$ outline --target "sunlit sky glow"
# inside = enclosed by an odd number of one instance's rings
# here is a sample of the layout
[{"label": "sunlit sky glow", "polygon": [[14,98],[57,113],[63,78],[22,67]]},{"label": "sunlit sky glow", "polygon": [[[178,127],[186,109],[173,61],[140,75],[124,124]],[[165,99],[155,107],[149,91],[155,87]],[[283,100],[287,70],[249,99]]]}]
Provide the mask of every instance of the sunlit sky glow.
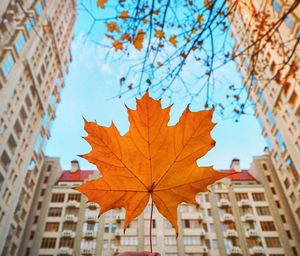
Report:
[{"label": "sunlit sky glow", "polygon": [[[90,39],[100,41],[105,40],[101,28],[94,28],[90,37],[86,40],[85,34],[89,28],[91,20],[87,14],[79,13],[75,29],[75,37],[72,43],[73,62],[69,65],[69,73],[65,79],[65,87],[61,94],[61,102],[57,109],[56,117],[51,132],[52,136],[47,144],[46,155],[53,157],[60,157],[63,169],[70,169],[70,160],[79,159],[81,169],[97,169],[92,164],[76,156],[90,151],[90,145],[81,137],[86,135],[83,126],[83,117],[90,121],[96,120],[101,125],[108,126],[113,121],[123,135],[130,128],[124,103],[131,108],[135,108],[135,100],[133,95],[127,95],[120,99],[116,96],[119,89],[119,79],[126,70],[129,62],[121,61],[111,61],[107,56],[107,49],[93,43]],[[218,169],[228,168],[232,158],[240,158],[242,168],[249,168],[253,156],[263,154],[263,150],[266,144],[260,133],[260,127],[255,117],[251,115],[242,116],[237,124],[234,119],[222,120],[219,116],[214,116],[214,121],[218,123],[211,134],[216,141],[216,146],[204,157],[198,163],[203,165],[213,165]],[[189,104],[188,99],[179,94],[172,108],[170,125],[176,123],[185,107]],[[236,81],[240,82],[240,77],[234,66],[230,65],[219,71],[218,77],[236,76]],[[194,102],[189,106],[193,112],[203,108],[202,102]],[[187,80],[190,73],[196,73],[192,64],[188,64]],[[168,101],[164,99],[163,106],[169,105]]]}]

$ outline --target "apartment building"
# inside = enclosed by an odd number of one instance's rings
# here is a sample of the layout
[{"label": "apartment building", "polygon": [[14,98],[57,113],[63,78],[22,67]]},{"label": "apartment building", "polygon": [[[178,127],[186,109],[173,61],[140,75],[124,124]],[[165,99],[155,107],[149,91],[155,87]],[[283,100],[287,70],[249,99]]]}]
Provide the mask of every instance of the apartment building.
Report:
[{"label": "apartment building", "polygon": [[68,64],[71,60],[70,44],[72,39],[75,20],[76,1],[36,0],[15,0],[9,1],[5,0],[0,3],[0,231],[0,255],[16,255],[30,208],[34,193],[44,161],[43,151],[50,136],[50,128],[55,115],[57,105],[60,100],[60,94],[64,86],[64,76],[68,71]]},{"label": "apartment building", "polygon": [[[235,44],[236,52],[241,52],[250,44],[255,42],[258,28],[263,21],[253,16],[254,11],[259,14],[263,18],[265,14],[269,15],[267,20],[275,22],[280,17],[286,14],[278,28],[273,34],[273,40],[269,40],[268,44],[265,45],[267,38],[262,40],[253,47],[239,56],[238,61],[238,68],[244,77],[244,81],[249,89],[249,98],[255,105],[255,114],[262,128],[262,135],[266,138],[278,179],[284,191],[285,199],[292,210],[293,214],[292,218],[295,226],[300,230],[300,112],[300,77],[299,66],[300,60],[299,56],[300,16],[300,6],[299,1],[289,0],[253,0],[251,8],[237,7],[237,11],[230,19],[232,36],[236,39]],[[253,58],[253,51],[257,51],[259,47],[263,47],[255,58]],[[292,67],[294,75],[289,75],[287,67]],[[281,63],[288,63],[285,68],[281,68]],[[294,50],[293,57],[289,57]]]},{"label": "apartment building", "polygon": [[[279,200],[280,192],[276,187],[279,183],[268,182],[269,172],[275,172],[268,156],[263,156],[255,159],[249,171],[240,169],[239,160],[233,159],[230,170],[222,170],[228,172],[237,171],[239,172],[212,185],[209,193],[202,193],[197,196],[198,205],[181,205],[178,210],[179,233],[178,240],[170,223],[154,209],[152,222],[153,234],[152,241],[154,250],[166,256],[182,255],[186,256],[209,255],[267,255],[271,256],[288,255],[299,255],[299,243],[293,232],[290,223],[283,218],[289,218],[284,209],[289,205],[282,203],[278,211],[277,201]],[[43,184],[44,193],[37,192],[36,204],[32,209],[31,218],[27,225],[21,249],[22,255],[95,255],[110,256],[126,251],[149,251],[150,203],[146,208],[142,215],[131,222],[124,235],[123,229],[125,218],[125,212],[121,209],[115,209],[106,213],[98,219],[99,206],[93,202],[86,203],[86,197],[72,188],[89,179],[94,179],[99,176],[98,171],[80,170],[77,160],[73,161],[71,170],[60,171],[58,160],[49,158],[46,162],[43,172],[52,183]],[[274,195],[271,188],[275,186],[278,195]],[[50,177],[58,177],[56,180]],[[258,178],[254,178],[254,173]],[[292,214],[290,210],[288,214]]]}]

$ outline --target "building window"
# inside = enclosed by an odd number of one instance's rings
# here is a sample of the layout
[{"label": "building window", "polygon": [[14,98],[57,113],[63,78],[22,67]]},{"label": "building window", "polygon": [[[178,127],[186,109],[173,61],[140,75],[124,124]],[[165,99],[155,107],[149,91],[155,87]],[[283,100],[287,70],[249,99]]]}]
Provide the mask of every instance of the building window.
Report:
[{"label": "building window", "polygon": [[62,208],[50,208],[48,214],[49,217],[60,217],[62,213]]},{"label": "building window", "polygon": [[279,13],[281,9],[281,7],[277,0],[273,0],[273,7],[276,13]]},{"label": "building window", "polygon": [[288,230],[285,232],[287,233],[287,237],[291,240],[293,239],[290,231]]},{"label": "building window", "polygon": [[268,170],[268,167],[266,163],[262,163],[263,168],[264,170]]},{"label": "building window", "polygon": [[60,240],[59,247],[66,247],[73,248],[74,244],[74,238],[61,238]]},{"label": "building window", "polygon": [[40,148],[43,138],[40,132],[37,138],[37,140],[34,147],[34,151],[37,153],[39,153]]},{"label": "building window", "polygon": [[280,248],[281,246],[280,242],[278,237],[266,237],[265,239],[267,247],[268,248]]},{"label": "building window", "polygon": [[278,142],[280,146],[282,152],[284,152],[286,149],[285,143],[284,143],[280,133],[277,129],[277,131],[275,135]]},{"label": "building window", "polygon": [[260,216],[272,215],[271,214],[269,208],[270,207],[256,207],[257,214]]},{"label": "building window", "polygon": [[46,110],[43,120],[42,125],[45,130],[49,119],[49,114],[47,110]]},{"label": "building window", "polygon": [[290,183],[288,178],[287,177],[284,181],[285,188],[288,189],[290,187]]},{"label": "building window", "polygon": [[296,211],[297,214],[300,219],[300,206]]},{"label": "building window", "polygon": [[80,202],[81,198],[81,194],[69,194],[68,197],[68,201],[75,201]]},{"label": "building window", "polygon": [[259,89],[258,92],[258,97],[261,102],[262,105],[265,105],[266,101],[264,97],[261,89]]},{"label": "building window", "polygon": [[[144,245],[150,245],[150,237],[148,236],[144,236]],[[157,241],[155,236],[153,236],[152,239],[152,244],[155,245],[157,244]]]},{"label": "building window", "polygon": [[28,167],[28,171],[33,171],[34,167],[35,169],[36,164],[34,159],[31,159],[31,160]]},{"label": "building window", "polygon": [[32,240],[34,237],[35,232],[33,231],[31,231],[29,239]]},{"label": "building window", "polygon": [[276,195],[276,191],[274,187],[271,187],[272,194],[275,195]]},{"label": "building window", "polygon": [[117,228],[115,223],[112,223],[111,228],[111,232],[114,233],[115,233],[115,232]]},{"label": "building window", "polygon": [[35,23],[35,21],[33,17],[30,17],[27,22],[26,25],[26,29],[28,33],[29,34],[32,30]]},{"label": "building window", "polygon": [[200,237],[198,236],[183,236],[183,244],[186,245],[200,245],[201,243]]},{"label": "building window", "polygon": [[39,217],[37,216],[36,215],[33,222],[35,225],[38,221]]},{"label": "building window", "polygon": [[289,29],[292,30],[294,28],[295,24],[295,20],[289,15],[284,19],[284,22]]},{"label": "building window", "polygon": [[138,245],[138,237],[134,236],[126,236],[128,237],[121,236],[121,239],[120,244],[123,245]]},{"label": "building window", "polygon": [[104,231],[105,233],[109,233],[109,223],[105,223],[104,226]]},{"label": "building window", "polygon": [[43,10],[43,7],[41,3],[38,3],[35,8],[35,11],[38,16],[40,16]]},{"label": "building window", "polygon": [[290,196],[291,201],[294,203],[295,203],[297,199],[294,193],[292,192]]},{"label": "building window", "polygon": [[256,201],[265,201],[265,198],[264,193],[252,193],[253,200]]},{"label": "building window", "polygon": [[257,118],[259,125],[262,131],[264,129],[264,125],[262,120],[260,116],[257,117]]},{"label": "building window", "polygon": [[48,232],[57,232],[59,228],[59,222],[47,222],[45,226],[45,231]]},{"label": "building window", "polygon": [[275,228],[274,222],[268,221],[261,221],[260,223],[262,231],[276,231],[276,226]]},{"label": "building window", "polygon": [[277,163],[279,161],[279,157],[278,153],[275,153],[274,158]]},{"label": "building window", "polygon": [[283,223],[286,223],[286,219],[284,215],[280,215],[281,217],[281,219]]},{"label": "building window", "polygon": [[[67,230],[74,231],[76,230],[77,224],[76,223],[68,222],[64,222],[63,225],[63,230]],[[85,222],[84,226],[86,224]]]},{"label": "building window", "polygon": [[165,236],[165,245],[176,245],[176,237],[174,236]]},{"label": "building window", "polygon": [[8,53],[4,59],[3,64],[2,62],[2,66],[1,68],[4,76],[7,77],[15,62],[15,61],[11,53]]},{"label": "building window", "polygon": [[273,146],[271,142],[268,137],[264,137],[264,139],[265,139],[269,150],[271,151],[273,148]]},{"label": "building window", "polygon": [[53,194],[51,200],[51,202],[64,202],[64,196],[66,195],[62,194]]},{"label": "building window", "polygon": [[280,210],[281,206],[279,201],[275,201],[277,208],[279,208]]},{"label": "building window", "polygon": [[299,176],[295,166],[291,158],[289,156],[286,161],[286,162],[288,165],[293,174],[293,175],[297,181],[299,178]]},{"label": "building window", "polygon": [[56,238],[44,238],[42,239],[41,248],[55,248],[56,242]]},{"label": "building window", "polygon": [[21,32],[21,34],[18,39],[15,45],[16,50],[19,55],[22,49],[25,44],[26,40],[25,42],[25,38],[23,32]]},{"label": "building window", "polygon": [[269,109],[267,109],[266,114],[267,117],[272,128],[275,124],[275,121],[271,112]]}]

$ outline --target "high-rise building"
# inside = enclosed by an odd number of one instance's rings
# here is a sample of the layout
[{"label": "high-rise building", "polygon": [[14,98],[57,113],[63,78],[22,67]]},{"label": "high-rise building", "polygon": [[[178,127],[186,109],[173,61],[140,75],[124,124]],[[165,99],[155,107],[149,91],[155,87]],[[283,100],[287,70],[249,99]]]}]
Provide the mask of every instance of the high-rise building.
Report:
[{"label": "high-rise building", "polygon": [[[223,171],[230,172],[235,169],[238,173],[221,180],[210,187],[210,192],[197,194],[198,206],[188,205],[181,205],[178,210],[179,235],[178,240],[170,223],[154,209],[152,222],[153,234],[152,241],[154,250],[166,256],[231,255],[299,255],[300,250],[298,241],[289,222],[286,221],[290,210],[286,204],[280,202],[280,209],[277,203],[281,196],[280,192],[277,188],[278,182],[269,179],[269,175],[275,171],[268,156],[255,158],[250,170],[241,170],[237,159],[233,160],[230,169]],[[86,203],[86,198],[73,188],[89,179],[100,177],[98,171],[80,170],[78,162],[73,161],[71,170],[60,171],[58,160],[49,158],[44,166],[43,174],[49,181],[40,188],[44,193],[37,192],[30,219],[26,228],[26,234],[23,238],[20,255],[93,255],[111,256],[126,251],[149,251],[150,203],[143,213],[136,220],[132,221],[124,234],[123,230],[125,217],[125,211],[121,209],[115,209],[108,212],[98,219],[99,207],[96,203]],[[258,180],[253,177],[251,173],[258,175]],[[273,187],[278,194],[274,196]]]},{"label": "high-rise building", "polygon": [[57,105],[60,100],[60,94],[64,86],[64,76],[68,71],[68,64],[71,59],[70,45],[73,35],[73,30],[76,17],[76,0],[65,1],[45,0],[3,0],[0,5],[0,231],[0,255],[16,255],[30,208],[34,193],[44,160],[43,150],[50,135],[50,127],[55,115]]},{"label": "high-rise building", "polygon": [[[299,56],[300,16],[300,5],[299,1],[289,0],[252,0],[252,7],[246,8],[239,6],[230,19],[232,36],[236,39],[235,46],[237,53],[242,51],[252,44],[254,46],[239,56],[238,61],[238,67],[244,77],[244,81],[251,90],[249,90],[249,97],[256,107],[255,114],[262,128],[262,134],[266,139],[271,154],[272,162],[275,168],[276,174],[284,192],[285,198],[293,213],[291,217],[300,231],[300,71],[299,66],[300,60]],[[272,40],[269,39],[269,34],[261,39],[257,41],[258,35],[260,28],[265,34],[272,33]],[[262,22],[265,16],[269,22]],[[276,23],[280,17],[283,17],[281,21]],[[255,51],[260,54],[254,54]],[[273,26],[273,30],[269,27]]]}]

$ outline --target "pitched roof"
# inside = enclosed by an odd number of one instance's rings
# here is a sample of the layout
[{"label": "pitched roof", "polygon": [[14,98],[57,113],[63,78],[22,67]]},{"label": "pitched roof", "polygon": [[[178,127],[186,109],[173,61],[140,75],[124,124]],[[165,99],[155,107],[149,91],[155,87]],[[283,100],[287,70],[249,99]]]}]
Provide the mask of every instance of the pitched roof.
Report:
[{"label": "pitched roof", "polygon": [[83,181],[89,178],[89,176],[93,174],[96,171],[94,170],[78,170],[75,172],[71,172],[67,170],[64,170],[62,174],[58,180],[58,182],[66,182],[71,181],[69,182],[79,181]]},{"label": "pitched roof", "polygon": [[[62,174],[58,180],[58,182],[66,182],[83,181],[89,178],[89,176],[93,174],[96,170],[78,170],[75,172],[71,172],[67,170],[64,170]],[[254,177],[247,171],[249,170],[242,170],[241,172],[237,172],[237,173],[232,169],[228,170],[221,170],[224,171],[222,172],[236,173],[228,177],[231,181],[256,181]]]},{"label": "pitched roof", "polygon": [[234,173],[236,173],[228,177],[231,181],[256,181],[256,179],[247,171],[249,170],[241,170],[241,172],[236,172],[232,169],[228,170],[224,170],[224,172]]}]

